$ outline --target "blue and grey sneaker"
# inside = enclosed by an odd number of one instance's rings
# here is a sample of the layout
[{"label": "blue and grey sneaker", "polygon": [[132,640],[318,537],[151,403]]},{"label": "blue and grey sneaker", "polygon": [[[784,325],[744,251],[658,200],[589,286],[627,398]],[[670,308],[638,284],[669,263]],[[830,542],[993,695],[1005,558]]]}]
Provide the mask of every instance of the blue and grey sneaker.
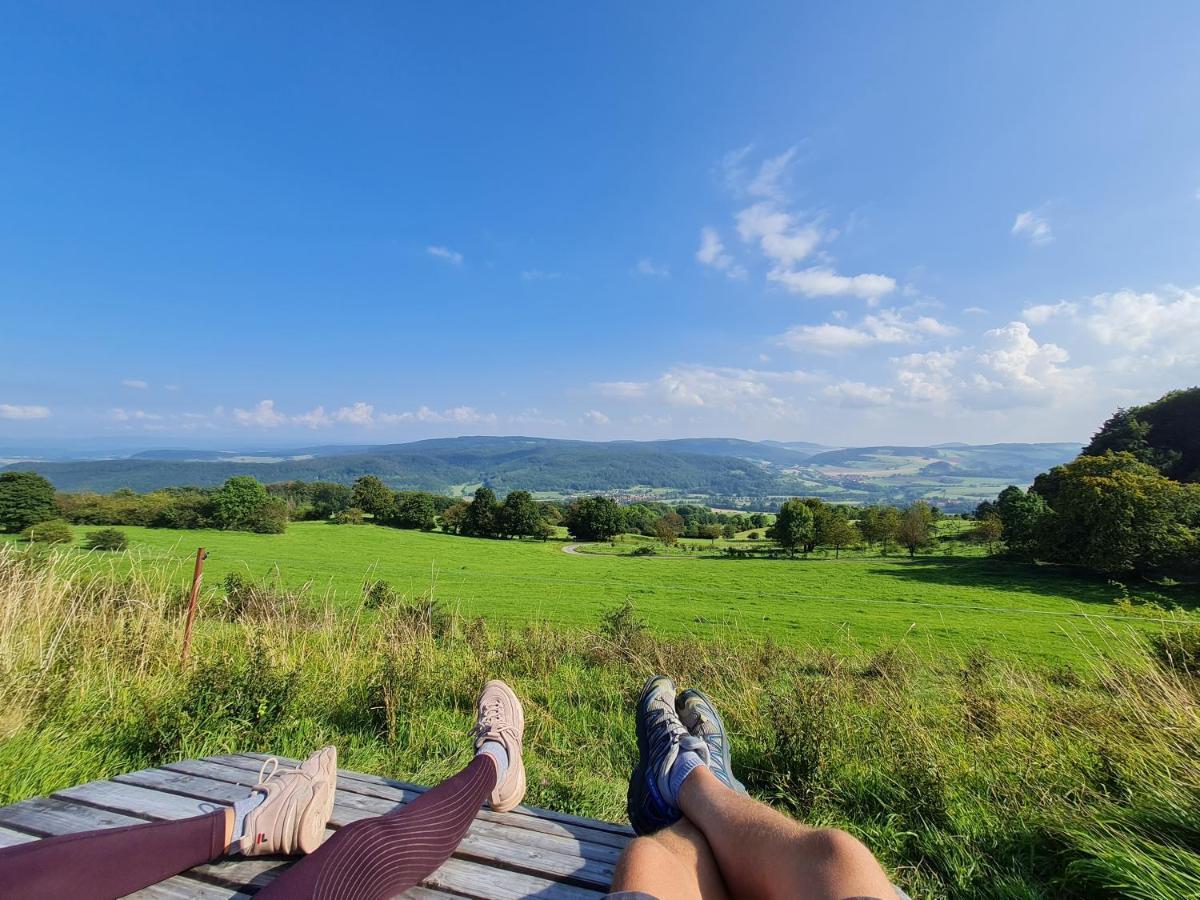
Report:
[{"label": "blue and grey sneaker", "polygon": [[707,746],[709,753],[709,767],[713,774],[728,787],[743,794],[747,793],[745,786],[733,776],[729,740],[723,721],[709,697],[698,689],[688,689],[676,697],[675,706],[679,719],[691,735],[702,739]]},{"label": "blue and grey sneaker", "polygon": [[681,752],[694,751],[707,763],[709,754],[705,741],[689,734],[675,710],[675,683],[665,676],[653,676],[646,682],[636,707],[636,730],[639,759],[631,775],[627,797],[627,809],[630,822],[635,832],[642,835],[652,833],[677,821],[682,814],[671,795],[669,784],[669,772]]}]

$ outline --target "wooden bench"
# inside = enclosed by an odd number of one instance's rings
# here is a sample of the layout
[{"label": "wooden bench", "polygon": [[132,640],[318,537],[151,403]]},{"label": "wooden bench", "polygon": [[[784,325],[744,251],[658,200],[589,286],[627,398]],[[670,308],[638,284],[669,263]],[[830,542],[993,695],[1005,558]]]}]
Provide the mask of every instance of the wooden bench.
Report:
[{"label": "wooden bench", "polygon": [[[607,891],[619,853],[634,834],[627,826],[521,806],[509,814],[481,810],[452,858],[404,897],[432,900],[465,897],[505,900],[535,896],[552,900],[589,900]],[[242,798],[256,781],[264,755],[244,754],[183,761],[76,786],[0,809],[0,847],[48,836],[198,815]],[[139,898],[245,898],[257,891],[290,864],[288,859],[232,858],[197,867],[132,895]],[[376,776],[341,770],[330,828],[389,812],[427,789]],[[294,761],[279,758],[281,765],[295,765]]]}]

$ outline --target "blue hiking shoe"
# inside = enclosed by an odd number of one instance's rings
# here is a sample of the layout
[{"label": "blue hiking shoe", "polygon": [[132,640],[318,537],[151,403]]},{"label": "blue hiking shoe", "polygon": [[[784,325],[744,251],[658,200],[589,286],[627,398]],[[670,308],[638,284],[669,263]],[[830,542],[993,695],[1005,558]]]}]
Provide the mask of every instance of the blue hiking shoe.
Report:
[{"label": "blue hiking shoe", "polygon": [[675,705],[680,721],[692,736],[703,740],[709,750],[709,767],[713,774],[728,787],[743,794],[747,793],[745,786],[733,776],[729,741],[723,721],[709,697],[698,689],[688,689],[676,697]]},{"label": "blue hiking shoe", "polygon": [[690,735],[675,710],[675,683],[665,676],[653,676],[645,684],[636,708],[636,729],[639,759],[631,775],[627,797],[627,812],[634,831],[640,835],[650,834],[676,822],[682,814],[670,792],[668,775],[680,752],[694,751],[707,762],[709,753],[705,740]]}]

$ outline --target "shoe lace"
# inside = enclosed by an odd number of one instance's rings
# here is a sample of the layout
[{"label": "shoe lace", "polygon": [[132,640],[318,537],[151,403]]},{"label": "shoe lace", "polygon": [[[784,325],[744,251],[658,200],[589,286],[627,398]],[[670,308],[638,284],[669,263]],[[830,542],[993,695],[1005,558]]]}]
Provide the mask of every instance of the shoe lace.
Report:
[{"label": "shoe lace", "polygon": [[[265,760],[260,768],[258,779],[258,785],[262,785],[277,777],[282,777],[283,775],[300,772],[300,768],[280,768],[279,760],[275,757],[270,757]],[[267,767],[271,766],[271,772],[266,774]]]},{"label": "shoe lace", "polygon": [[503,703],[497,698],[489,698],[482,703],[478,721],[472,730],[473,735],[480,738],[496,738],[507,734],[512,737],[517,737],[516,730],[513,724],[505,716]]}]

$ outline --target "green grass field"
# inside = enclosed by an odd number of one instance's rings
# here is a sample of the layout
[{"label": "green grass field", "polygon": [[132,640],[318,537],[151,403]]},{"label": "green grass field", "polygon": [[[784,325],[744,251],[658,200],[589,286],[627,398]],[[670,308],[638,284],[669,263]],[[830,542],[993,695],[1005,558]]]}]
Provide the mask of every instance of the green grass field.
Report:
[{"label": "green grass field", "polygon": [[[207,547],[206,591],[217,592],[227,572],[238,571],[254,579],[276,578],[291,588],[311,581],[313,598],[329,597],[341,608],[358,605],[365,581],[379,578],[412,597],[428,593],[467,618],[479,616],[498,624],[543,623],[595,627],[602,612],[629,598],[655,632],[668,636],[765,637],[793,646],[837,650],[843,647],[879,648],[902,642],[925,656],[962,655],[978,648],[1051,666],[1121,647],[1130,635],[1160,627],[1153,618],[1124,615],[1112,602],[1120,591],[1113,584],[1060,570],[974,556],[863,557],[795,560],[648,557],[564,553],[562,542],[498,541],[366,526],[342,526],[294,522],[284,535],[126,528],[135,559],[174,562],[180,586],[188,581],[196,546]],[[124,565],[130,557],[93,554],[96,565]]]}]

